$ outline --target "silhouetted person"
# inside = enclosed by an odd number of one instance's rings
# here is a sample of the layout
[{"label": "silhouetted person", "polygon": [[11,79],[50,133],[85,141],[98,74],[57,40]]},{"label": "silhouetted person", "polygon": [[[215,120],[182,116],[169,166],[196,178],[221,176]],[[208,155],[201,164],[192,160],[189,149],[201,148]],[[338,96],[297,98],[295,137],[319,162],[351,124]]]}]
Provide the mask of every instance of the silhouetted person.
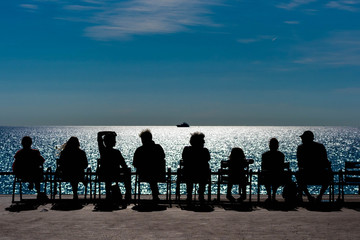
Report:
[{"label": "silhouetted person", "polygon": [[[120,151],[114,148],[116,141],[116,133],[111,131],[103,131],[98,133],[98,138],[97,136],[99,150],[100,154],[98,174],[100,180],[105,182],[106,196],[109,201],[111,198],[111,188],[112,182],[116,182],[116,186],[118,187],[118,181],[124,181],[126,191],[125,198],[128,203],[131,199],[131,179],[130,172],[122,155]],[[121,172],[125,172],[124,179],[120,179]],[[121,165],[122,171],[120,168]]]},{"label": "silhouetted person", "polygon": [[139,135],[141,139],[143,145],[137,148],[134,154],[133,165],[137,170],[138,175],[141,180],[149,183],[154,201],[159,201],[159,192],[157,183],[165,180],[165,154],[161,145],[155,143],[152,139],[152,135],[150,130],[144,130]]},{"label": "silhouetted person", "polygon": [[[276,193],[279,186],[285,181],[284,166],[285,157],[282,152],[278,151],[279,143],[276,138],[272,138],[269,143],[270,150],[262,154],[261,173],[262,180],[264,181],[268,197],[267,201],[276,200]],[[271,188],[273,192],[271,196]]]},{"label": "silhouetted person", "polygon": [[328,187],[332,176],[331,165],[327,157],[327,153],[325,147],[321,144],[314,141],[314,134],[310,131],[305,131],[301,136],[302,144],[298,146],[297,153],[297,158],[299,171],[297,175],[298,182],[300,191],[304,191],[310,202],[314,201],[314,197],[311,196],[307,188],[307,183],[314,183],[322,185],[319,195],[317,197],[317,201],[321,201],[322,197],[324,193]]},{"label": "silhouetted person", "polygon": [[209,166],[210,154],[207,148],[204,148],[205,136],[203,133],[196,132],[191,135],[190,142],[190,146],[186,146],[183,151],[182,156],[184,167],[183,166],[184,176],[187,187],[187,203],[192,201],[193,183],[199,183],[199,187],[198,191],[200,203],[204,203],[204,196],[205,186],[208,182],[210,178],[210,170]]},{"label": "silhouetted person", "polygon": [[228,163],[229,177],[226,198],[230,200],[231,202],[235,201],[235,199],[232,195],[232,190],[233,184],[239,183],[241,189],[240,196],[238,200],[238,201],[242,201],[246,199],[246,192],[247,174],[246,169],[249,163],[245,156],[244,151],[240,148],[233,148],[229,157]]},{"label": "silhouetted person", "polygon": [[62,147],[62,151],[61,151],[59,160],[58,161],[58,165],[59,169],[57,169],[62,179],[70,182],[73,192],[73,197],[76,201],[78,198],[78,183],[82,181],[85,185],[84,180],[85,175],[84,170],[88,165],[87,157],[84,151],[80,149],[80,145],[79,141],[77,137],[71,137]]},{"label": "silhouetted person", "polygon": [[40,182],[43,178],[43,164],[45,160],[41,155],[39,151],[40,150],[32,149],[31,150],[32,140],[29,136],[23,136],[21,143],[23,148],[18,151],[14,156],[15,160],[13,164],[13,171],[16,176],[25,182],[29,182],[29,189],[33,189],[34,184],[39,198],[41,194],[41,189]]}]

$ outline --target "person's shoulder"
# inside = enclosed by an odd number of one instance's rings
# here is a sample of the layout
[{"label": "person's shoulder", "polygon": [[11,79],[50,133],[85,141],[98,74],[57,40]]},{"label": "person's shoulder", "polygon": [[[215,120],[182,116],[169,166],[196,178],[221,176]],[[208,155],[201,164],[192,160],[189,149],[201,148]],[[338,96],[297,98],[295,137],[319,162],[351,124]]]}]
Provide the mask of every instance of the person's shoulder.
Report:
[{"label": "person's shoulder", "polygon": [[134,153],[134,155],[137,155],[142,153],[144,149],[144,147],[142,146],[138,146],[140,147],[137,147]]},{"label": "person's shoulder", "polygon": [[113,156],[117,155],[121,155],[120,151],[117,149],[112,148],[109,152],[110,155]]},{"label": "person's shoulder", "polygon": [[191,146],[185,146],[182,153],[183,155],[187,155],[191,154],[192,148]]},{"label": "person's shoulder", "polygon": [[156,148],[156,151],[160,154],[164,154],[164,151],[161,145],[159,144],[155,144]]},{"label": "person's shoulder", "polygon": [[117,156],[122,157],[122,154],[120,150],[116,149],[115,150],[116,155],[119,155]]},{"label": "person's shoulder", "polygon": [[184,151],[189,151],[193,148],[190,146],[185,146],[183,150]]},{"label": "person's shoulder", "polygon": [[78,150],[80,151],[78,151],[80,155],[85,155],[86,157],[86,152],[84,150],[80,149]]},{"label": "person's shoulder", "polygon": [[203,156],[207,158],[208,161],[210,158],[210,152],[207,148],[203,148],[203,153],[201,154],[205,155]]},{"label": "person's shoulder", "polygon": [[298,151],[304,149],[305,147],[306,146],[302,143],[303,144],[298,145],[297,149]]},{"label": "person's shoulder", "polygon": [[31,153],[36,155],[40,155],[40,151],[37,149],[30,149],[30,151]]},{"label": "person's shoulder", "polygon": [[61,151],[60,154],[60,158],[64,157],[66,154],[67,153],[65,149]]},{"label": "person's shoulder", "polygon": [[14,156],[16,158],[24,152],[24,149],[21,149],[17,151]]},{"label": "person's shoulder", "polygon": [[321,143],[317,142],[313,142],[313,146],[314,145],[318,147],[323,147],[325,146]]},{"label": "person's shoulder", "polygon": [[160,149],[162,149],[162,146],[159,144],[155,144],[156,147]]},{"label": "person's shoulder", "polygon": [[263,153],[262,156],[264,157],[268,156],[271,152],[269,151],[267,151]]},{"label": "person's shoulder", "polygon": [[120,152],[120,150],[114,148],[113,147],[111,151],[114,152]]},{"label": "person's shoulder", "polygon": [[20,149],[15,153],[18,154],[22,154],[20,153],[24,152],[24,149]]},{"label": "person's shoulder", "polygon": [[262,163],[266,163],[270,162],[273,157],[270,151],[266,151],[268,152],[264,152],[262,155],[261,161]]},{"label": "person's shoulder", "polygon": [[283,156],[284,157],[285,156],[283,152],[279,151],[277,151],[277,153],[279,156]]},{"label": "person's shoulder", "polygon": [[137,146],[136,151],[140,151],[144,149],[144,146],[143,145],[138,147]]}]

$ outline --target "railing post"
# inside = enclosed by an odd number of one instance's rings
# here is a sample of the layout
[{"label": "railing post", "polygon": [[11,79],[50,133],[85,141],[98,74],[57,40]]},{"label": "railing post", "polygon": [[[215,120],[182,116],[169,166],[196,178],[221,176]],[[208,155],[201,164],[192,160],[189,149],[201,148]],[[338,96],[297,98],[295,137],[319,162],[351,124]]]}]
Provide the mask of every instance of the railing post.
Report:
[{"label": "railing post", "polygon": [[260,200],[260,177],[259,176],[260,174],[258,169],[257,174],[257,201],[259,204]]},{"label": "railing post", "polygon": [[252,177],[253,173],[252,169],[250,169],[249,174],[250,178],[249,185],[250,190],[249,191],[249,203],[251,203],[252,195]]}]

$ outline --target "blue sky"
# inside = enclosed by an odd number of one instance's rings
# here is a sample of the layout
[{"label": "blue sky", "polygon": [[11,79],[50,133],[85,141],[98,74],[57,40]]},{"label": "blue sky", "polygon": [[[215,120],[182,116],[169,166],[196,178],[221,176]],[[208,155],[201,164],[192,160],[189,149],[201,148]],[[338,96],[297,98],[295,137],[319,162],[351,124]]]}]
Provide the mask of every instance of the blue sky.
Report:
[{"label": "blue sky", "polygon": [[102,0],[15,0],[0,2],[0,25],[1,29],[0,48],[0,125],[173,125],[186,121],[193,125],[360,125],[360,0],[321,1],[313,0],[260,1],[242,0],[237,1],[215,0],[130,0],[124,1]]}]

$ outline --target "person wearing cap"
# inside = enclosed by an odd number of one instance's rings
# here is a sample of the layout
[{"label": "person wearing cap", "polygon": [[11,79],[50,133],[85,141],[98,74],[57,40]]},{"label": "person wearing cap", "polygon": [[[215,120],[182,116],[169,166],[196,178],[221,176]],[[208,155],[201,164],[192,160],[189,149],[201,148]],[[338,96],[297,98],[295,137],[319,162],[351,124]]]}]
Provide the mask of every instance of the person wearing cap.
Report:
[{"label": "person wearing cap", "polygon": [[300,193],[304,192],[308,198],[310,202],[313,202],[315,199],[309,192],[307,188],[307,184],[314,184],[322,186],[319,194],[316,199],[316,201],[321,202],[322,197],[324,193],[328,187],[332,176],[331,165],[327,157],[327,153],[325,148],[323,144],[314,141],[314,134],[310,131],[305,131],[301,136],[302,144],[298,146],[297,151],[297,159],[299,171],[297,174],[297,178],[299,187],[299,191]]}]

